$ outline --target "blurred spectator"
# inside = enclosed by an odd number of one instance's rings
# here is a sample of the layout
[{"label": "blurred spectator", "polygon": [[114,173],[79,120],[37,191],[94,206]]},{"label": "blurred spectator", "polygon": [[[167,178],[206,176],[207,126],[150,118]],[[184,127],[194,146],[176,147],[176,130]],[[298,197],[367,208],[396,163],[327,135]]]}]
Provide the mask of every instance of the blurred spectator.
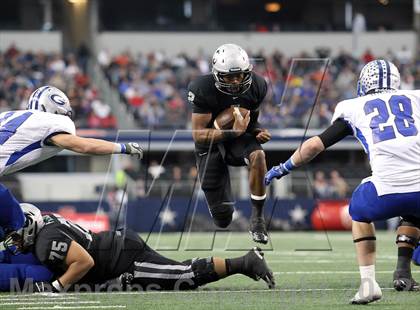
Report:
[{"label": "blurred spectator", "polygon": [[347,196],[348,191],[349,187],[346,181],[341,176],[337,170],[334,170],[330,172],[330,181],[332,189],[333,195],[336,198],[346,198]]},{"label": "blurred spectator", "polygon": [[111,114],[111,110],[110,106],[104,103],[98,99],[92,100],[91,106],[92,110],[89,116],[88,121],[88,126],[91,128],[101,128],[116,129],[116,121],[115,117]]},{"label": "blurred spectator", "polygon": [[412,55],[413,57],[411,50],[409,50],[407,46],[404,45],[401,49],[396,51],[395,54],[396,59],[400,64],[404,65],[409,64],[412,59]]},{"label": "blurred spectator", "polygon": [[313,185],[314,187],[314,198],[331,198],[333,193],[333,189],[327,180],[323,171],[316,171]]},{"label": "blurred spectator", "polygon": [[375,59],[375,58],[370,49],[367,49],[362,56],[362,60],[365,64]]},{"label": "blurred spectator", "polygon": [[148,173],[152,176],[153,179],[157,179],[158,178],[164,173],[165,173],[165,168],[162,166],[158,164],[158,162],[153,160],[153,162],[152,160],[148,169]]}]

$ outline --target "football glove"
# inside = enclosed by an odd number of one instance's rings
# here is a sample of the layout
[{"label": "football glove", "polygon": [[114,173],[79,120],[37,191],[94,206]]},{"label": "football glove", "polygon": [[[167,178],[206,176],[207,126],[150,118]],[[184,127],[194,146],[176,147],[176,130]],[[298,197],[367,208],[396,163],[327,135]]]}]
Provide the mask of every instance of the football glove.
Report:
[{"label": "football glove", "polygon": [[140,145],[138,143],[131,142],[123,144],[124,148],[125,146],[125,154],[133,155],[138,157],[138,159],[142,159],[143,157],[143,152],[144,152]]},{"label": "football glove", "polygon": [[34,293],[42,293],[47,292],[58,293],[64,289],[61,283],[57,280],[53,281],[55,282],[50,283],[45,281],[37,282],[34,283],[33,290]]},{"label": "football glove", "polygon": [[268,186],[271,182],[273,178],[279,179],[288,174],[289,174],[290,171],[287,169],[283,163],[281,163],[277,166],[275,166],[270,169],[266,174],[264,180],[265,181],[265,185]]}]

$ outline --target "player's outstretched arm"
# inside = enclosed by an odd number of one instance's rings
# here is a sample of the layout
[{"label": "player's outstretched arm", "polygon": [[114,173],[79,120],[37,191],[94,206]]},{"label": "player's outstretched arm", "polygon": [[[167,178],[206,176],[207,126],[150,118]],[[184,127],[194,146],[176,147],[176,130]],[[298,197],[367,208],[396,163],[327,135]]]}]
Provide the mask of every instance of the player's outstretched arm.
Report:
[{"label": "player's outstretched arm", "polygon": [[325,150],[325,147],[322,141],[319,136],[315,136],[307,140],[295,151],[291,157],[291,161],[292,160],[295,167],[298,167],[308,163],[320,153]]},{"label": "player's outstretched arm", "polygon": [[52,136],[49,140],[51,143],[59,147],[79,153],[86,154],[100,155],[117,154],[125,154],[136,155],[141,159],[143,156],[143,149],[136,143],[129,143],[123,144],[115,143],[99,139],[79,137],[79,136],[68,134],[63,133]]},{"label": "player's outstretched arm", "polygon": [[281,163],[277,166],[272,167],[265,175],[265,184],[269,185],[274,177],[278,179],[290,173],[290,171],[309,162],[326,148],[319,136],[314,136],[303,143],[293,154],[285,163]]},{"label": "player's outstretched arm", "polygon": [[322,133],[307,140],[303,143],[285,163],[281,163],[277,166],[272,167],[265,175],[265,184],[269,185],[274,177],[278,179],[290,173],[290,171],[309,162],[320,153],[330,146],[341,140],[345,137],[352,134],[353,130],[345,120],[341,119],[338,119]]}]

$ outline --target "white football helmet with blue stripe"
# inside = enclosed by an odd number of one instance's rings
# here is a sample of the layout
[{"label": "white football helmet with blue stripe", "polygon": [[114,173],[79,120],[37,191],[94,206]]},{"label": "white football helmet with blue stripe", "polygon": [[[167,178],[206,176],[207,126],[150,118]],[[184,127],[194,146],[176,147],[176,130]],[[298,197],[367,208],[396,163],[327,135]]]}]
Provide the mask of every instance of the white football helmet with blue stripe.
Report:
[{"label": "white football helmet with blue stripe", "polygon": [[35,110],[72,117],[72,109],[68,98],[62,91],[55,87],[46,85],[48,86],[43,86],[35,90],[31,95],[29,99],[27,109],[30,110]]},{"label": "white football helmet with blue stripe", "polygon": [[25,217],[25,221],[24,226],[20,229],[9,234],[4,242],[4,246],[10,251],[15,254],[19,252],[27,252],[32,245],[33,247],[37,235],[44,225],[43,217],[40,210],[35,206],[31,204],[27,203],[20,203],[20,206],[23,212]]},{"label": "white football helmet with blue stripe", "polygon": [[373,60],[365,65],[362,69],[358,80],[357,87],[357,92],[358,96],[363,96],[367,94],[373,90],[398,90],[400,86],[400,74],[396,66],[392,63],[388,61],[384,60]]}]

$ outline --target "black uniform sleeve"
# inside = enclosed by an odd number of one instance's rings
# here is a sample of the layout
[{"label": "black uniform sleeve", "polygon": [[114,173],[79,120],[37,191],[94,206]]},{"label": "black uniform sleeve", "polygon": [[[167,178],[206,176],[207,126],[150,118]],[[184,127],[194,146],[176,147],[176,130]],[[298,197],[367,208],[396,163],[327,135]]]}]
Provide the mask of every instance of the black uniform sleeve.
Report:
[{"label": "black uniform sleeve", "polygon": [[211,113],[211,110],[206,101],[200,89],[195,81],[192,81],[188,86],[188,91],[187,98],[192,107],[192,111],[193,113],[206,114]]},{"label": "black uniform sleeve", "polygon": [[247,132],[252,133],[256,133],[260,130],[258,129],[262,129],[262,125],[258,122],[259,112],[259,110],[252,110],[250,113],[250,121],[247,130]]},{"label": "black uniform sleeve", "polygon": [[319,136],[319,137],[323,143],[325,148],[327,148],[341,140],[347,136],[353,134],[353,131],[350,125],[343,119],[338,119],[322,133]]},{"label": "black uniform sleeve", "polygon": [[47,230],[40,232],[37,238],[35,245],[35,253],[40,262],[48,267],[55,272],[65,271],[65,262],[72,240],[67,234],[62,231],[58,229],[43,228]]},{"label": "black uniform sleeve", "polygon": [[259,103],[260,105],[266,96],[268,87],[266,82],[265,79],[261,78],[262,81],[258,84],[260,84],[258,90],[259,88],[258,105]]}]

